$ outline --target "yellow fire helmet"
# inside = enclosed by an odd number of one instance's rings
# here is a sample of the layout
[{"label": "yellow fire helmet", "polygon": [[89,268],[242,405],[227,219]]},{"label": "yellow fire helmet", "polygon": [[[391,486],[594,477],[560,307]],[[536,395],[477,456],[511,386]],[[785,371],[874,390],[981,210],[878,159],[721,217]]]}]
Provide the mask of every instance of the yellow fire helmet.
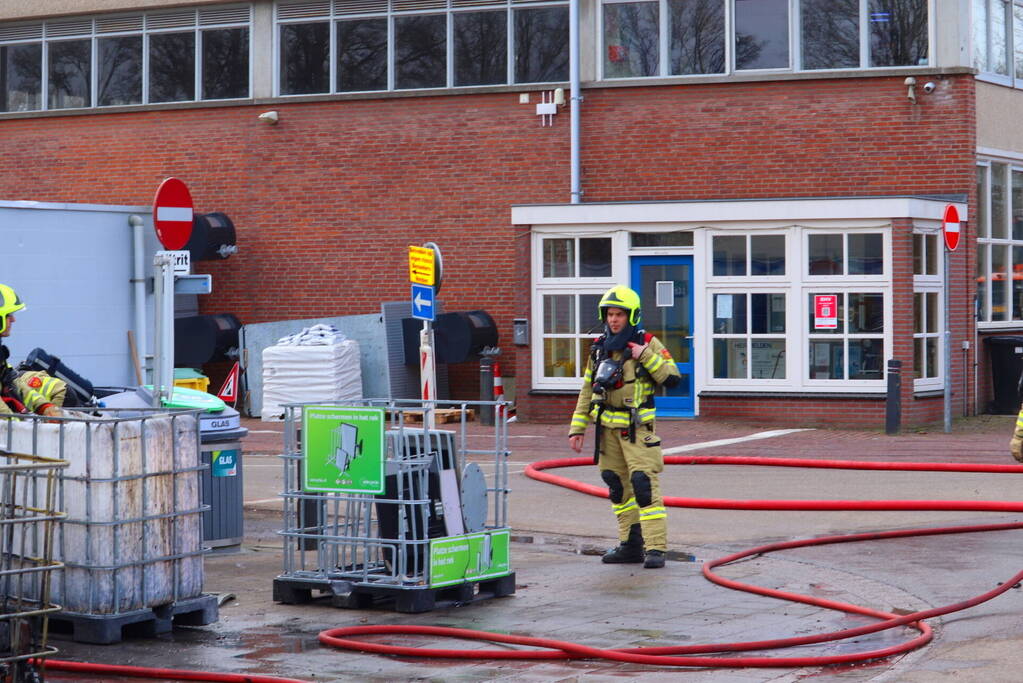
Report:
[{"label": "yellow fire helmet", "polygon": [[0,284],[0,334],[4,333],[7,329],[7,316],[17,311],[24,309],[25,305],[12,288],[4,284]]},{"label": "yellow fire helmet", "polygon": [[607,291],[603,296],[598,304],[599,318],[602,322],[606,316],[606,309],[612,307],[624,309],[629,312],[629,324],[637,327],[641,318],[640,297],[635,291],[623,285],[618,285]]}]

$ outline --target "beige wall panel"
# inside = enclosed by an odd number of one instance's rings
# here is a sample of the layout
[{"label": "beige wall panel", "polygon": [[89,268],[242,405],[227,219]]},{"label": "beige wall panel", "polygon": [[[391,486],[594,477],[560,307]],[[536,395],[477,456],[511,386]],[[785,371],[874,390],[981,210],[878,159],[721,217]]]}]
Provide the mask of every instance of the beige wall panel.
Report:
[{"label": "beige wall panel", "polygon": [[163,0],[0,0],[0,21],[44,18],[48,17],[113,12],[122,12],[205,5],[239,4],[216,0],[196,0],[177,2]]},{"label": "beige wall panel", "polygon": [[1015,152],[1023,154],[1023,127],[1020,122],[1023,111],[1023,90],[1000,86],[978,81],[976,106],[978,147],[989,148]]}]

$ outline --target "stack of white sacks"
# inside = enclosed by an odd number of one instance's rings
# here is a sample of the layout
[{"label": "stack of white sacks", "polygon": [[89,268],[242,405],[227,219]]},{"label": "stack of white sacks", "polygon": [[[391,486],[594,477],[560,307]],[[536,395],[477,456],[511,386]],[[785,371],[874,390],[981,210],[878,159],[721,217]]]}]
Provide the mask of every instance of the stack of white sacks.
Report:
[{"label": "stack of white sacks", "polygon": [[262,355],[263,365],[263,383],[262,420],[281,420],[284,414],[283,403],[338,402],[362,399],[362,383],[358,343],[348,338],[331,325],[318,324],[291,335],[282,337],[275,346],[265,348]]}]

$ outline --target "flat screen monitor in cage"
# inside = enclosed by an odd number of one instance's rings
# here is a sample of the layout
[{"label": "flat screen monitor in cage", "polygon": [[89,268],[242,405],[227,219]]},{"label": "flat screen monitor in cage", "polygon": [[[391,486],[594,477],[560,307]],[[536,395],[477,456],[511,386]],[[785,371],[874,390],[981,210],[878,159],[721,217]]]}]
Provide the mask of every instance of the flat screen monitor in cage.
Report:
[{"label": "flat screen monitor in cage", "polygon": [[378,494],[384,492],[384,461],[385,445],[384,436],[385,412],[383,408],[363,407],[308,406],[303,409],[303,490],[320,492],[327,491]]}]

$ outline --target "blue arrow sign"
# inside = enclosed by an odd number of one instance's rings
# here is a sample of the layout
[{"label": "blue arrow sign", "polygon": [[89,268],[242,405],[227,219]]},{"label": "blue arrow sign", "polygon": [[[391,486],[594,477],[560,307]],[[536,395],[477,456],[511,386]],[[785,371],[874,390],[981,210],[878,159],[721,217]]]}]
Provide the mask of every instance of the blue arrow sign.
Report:
[{"label": "blue arrow sign", "polygon": [[412,308],[413,317],[422,320],[431,321],[435,321],[435,292],[433,287],[419,284],[412,284],[411,288]]}]

